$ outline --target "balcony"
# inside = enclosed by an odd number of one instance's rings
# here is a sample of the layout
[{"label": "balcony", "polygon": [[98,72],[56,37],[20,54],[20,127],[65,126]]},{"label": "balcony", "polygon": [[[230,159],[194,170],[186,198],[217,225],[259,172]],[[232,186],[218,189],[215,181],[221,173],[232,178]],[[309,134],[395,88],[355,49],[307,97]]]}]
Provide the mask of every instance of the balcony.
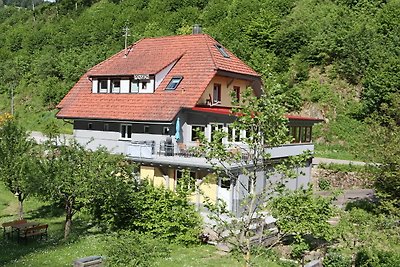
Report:
[{"label": "balcony", "polygon": [[[157,143],[153,140],[149,140],[147,141],[133,141],[127,146],[126,155],[130,158],[136,161],[146,163],[177,165],[207,168],[211,168],[211,165],[202,155],[195,151],[195,146],[191,147],[181,143],[173,143],[172,140],[168,140]],[[314,145],[310,143],[304,144],[290,144],[268,149],[268,151],[271,155],[271,158],[281,158],[298,155],[307,150],[314,151]],[[246,154],[242,156],[246,159]]]}]

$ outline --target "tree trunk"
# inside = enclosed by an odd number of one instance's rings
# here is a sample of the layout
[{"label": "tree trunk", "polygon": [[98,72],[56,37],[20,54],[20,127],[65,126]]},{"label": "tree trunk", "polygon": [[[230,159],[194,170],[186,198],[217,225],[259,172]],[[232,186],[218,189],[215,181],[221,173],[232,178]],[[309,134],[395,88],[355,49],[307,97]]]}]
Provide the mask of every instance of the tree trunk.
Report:
[{"label": "tree trunk", "polygon": [[67,239],[71,231],[72,224],[73,208],[73,198],[67,198],[66,201],[65,209],[66,213],[65,225],[64,234],[64,239]]},{"label": "tree trunk", "polygon": [[18,192],[17,191],[18,195],[18,203],[19,201],[18,209],[18,213],[19,219],[23,219],[24,215],[23,210],[23,204],[24,198],[22,193]]}]

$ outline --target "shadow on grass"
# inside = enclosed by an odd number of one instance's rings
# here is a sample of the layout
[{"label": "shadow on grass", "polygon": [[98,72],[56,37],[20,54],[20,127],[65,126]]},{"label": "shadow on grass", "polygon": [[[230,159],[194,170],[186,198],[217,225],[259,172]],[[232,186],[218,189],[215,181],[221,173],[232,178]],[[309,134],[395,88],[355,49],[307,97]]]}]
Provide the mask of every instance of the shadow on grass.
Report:
[{"label": "shadow on grass", "polygon": [[30,212],[30,216],[29,217],[33,219],[37,219],[39,218],[41,219],[46,218],[59,217],[64,215],[64,210],[58,206],[57,206],[53,204],[48,204],[50,205],[44,205],[40,207],[36,210]]},{"label": "shadow on grass", "polygon": [[[6,238],[1,232],[0,237],[0,266],[12,263],[17,263],[23,257],[32,253],[42,253],[46,251],[52,251],[60,248],[66,245],[73,243],[86,236],[94,233],[88,233],[88,228],[90,228],[86,221],[81,219],[78,216],[73,222],[72,229],[70,235],[66,241],[64,238],[64,218],[58,215],[60,214],[63,215],[63,211],[55,211],[46,205],[44,208],[27,216],[28,221],[33,220],[37,221],[41,223],[45,223],[49,225],[48,234],[48,239],[32,238],[18,242],[17,238],[15,235],[11,238]],[[56,215],[58,216],[50,216],[52,215]]]},{"label": "shadow on grass", "polygon": [[347,203],[345,209],[347,211],[349,211],[355,208],[361,209],[371,213],[375,212],[377,207],[377,203],[376,199],[372,198],[373,199],[365,198],[363,199],[358,199]]}]

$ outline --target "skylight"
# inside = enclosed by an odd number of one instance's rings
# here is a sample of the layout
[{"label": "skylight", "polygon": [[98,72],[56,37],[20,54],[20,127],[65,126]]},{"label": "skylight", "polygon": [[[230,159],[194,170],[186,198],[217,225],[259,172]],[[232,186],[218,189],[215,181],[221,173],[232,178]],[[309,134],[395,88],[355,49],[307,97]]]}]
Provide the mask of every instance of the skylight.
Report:
[{"label": "skylight", "polygon": [[226,58],[230,58],[230,57],[223,47],[219,44],[215,44],[215,46],[222,55],[222,56]]},{"label": "skylight", "polygon": [[175,90],[183,78],[182,76],[174,76],[169,83],[166,88],[166,89],[171,90]]}]

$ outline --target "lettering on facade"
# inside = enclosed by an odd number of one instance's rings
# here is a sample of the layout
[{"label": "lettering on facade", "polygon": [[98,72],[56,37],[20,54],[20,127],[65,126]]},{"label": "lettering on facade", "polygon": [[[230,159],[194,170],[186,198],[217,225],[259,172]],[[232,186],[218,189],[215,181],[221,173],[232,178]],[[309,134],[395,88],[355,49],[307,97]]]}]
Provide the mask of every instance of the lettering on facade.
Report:
[{"label": "lettering on facade", "polygon": [[150,79],[150,75],[148,74],[135,74],[134,77],[135,80],[148,80]]}]

